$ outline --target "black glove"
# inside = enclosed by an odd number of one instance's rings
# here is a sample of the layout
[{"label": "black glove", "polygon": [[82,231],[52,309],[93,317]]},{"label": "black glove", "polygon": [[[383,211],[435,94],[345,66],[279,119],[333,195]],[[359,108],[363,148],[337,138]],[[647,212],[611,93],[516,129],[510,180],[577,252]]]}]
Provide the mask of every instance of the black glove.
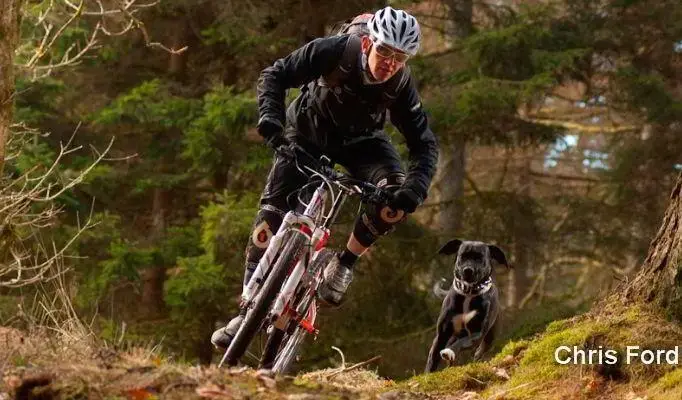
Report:
[{"label": "black glove", "polygon": [[290,143],[284,138],[283,131],[283,127],[278,122],[274,122],[269,119],[261,119],[257,127],[258,132],[265,140],[266,145],[274,149],[276,149],[283,145],[287,145]]},{"label": "black glove", "polygon": [[396,191],[393,196],[393,199],[389,205],[392,208],[396,210],[402,210],[408,213],[413,213],[416,209],[423,201],[421,197],[415,191],[410,188],[406,187],[402,187]]}]

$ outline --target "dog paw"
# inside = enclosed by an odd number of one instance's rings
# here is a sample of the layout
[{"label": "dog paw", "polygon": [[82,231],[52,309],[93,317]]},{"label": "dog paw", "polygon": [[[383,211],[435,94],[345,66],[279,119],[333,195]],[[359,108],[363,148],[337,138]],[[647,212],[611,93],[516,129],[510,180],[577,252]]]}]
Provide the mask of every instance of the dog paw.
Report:
[{"label": "dog paw", "polygon": [[441,350],[440,353],[441,359],[451,362],[455,362],[455,354],[453,350],[448,348],[447,349]]}]

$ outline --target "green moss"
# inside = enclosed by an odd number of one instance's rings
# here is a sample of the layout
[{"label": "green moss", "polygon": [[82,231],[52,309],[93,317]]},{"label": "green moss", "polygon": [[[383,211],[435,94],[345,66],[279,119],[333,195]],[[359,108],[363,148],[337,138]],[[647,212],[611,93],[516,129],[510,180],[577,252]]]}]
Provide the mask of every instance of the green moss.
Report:
[{"label": "green moss", "polygon": [[659,379],[650,389],[647,393],[650,397],[651,400],[664,400],[678,398],[682,398],[682,368],[679,367],[669,372]]},{"label": "green moss", "polygon": [[605,324],[591,321],[580,324],[568,329],[547,334],[534,344],[528,348],[521,362],[521,366],[526,366],[539,363],[550,365],[555,365],[554,356],[555,350],[560,346],[577,346],[581,345],[591,336],[599,334],[604,334],[608,332],[608,328]]},{"label": "green moss", "polygon": [[558,346],[581,346],[591,337],[608,332],[607,324],[591,321],[586,321],[566,329],[552,332],[533,342],[526,350],[518,368],[513,375],[507,386],[512,387],[520,387],[514,395],[519,397],[530,396],[545,384],[553,380],[559,379],[571,371],[571,367],[555,363],[554,354]]},{"label": "green moss", "polygon": [[491,360],[491,364],[495,365],[509,355],[516,356],[522,351],[528,348],[528,347],[532,342],[529,340],[521,340],[515,341],[508,342],[496,356]]},{"label": "green moss", "polygon": [[543,337],[533,340],[522,340],[508,343],[490,362],[469,364],[446,369],[438,372],[415,377],[401,384],[413,388],[416,382],[418,390],[430,392],[461,390],[485,390],[485,393],[492,394],[502,389],[499,384],[504,381],[494,373],[493,367],[498,365],[503,359],[509,355],[517,356],[521,351],[525,350],[518,367],[512,372],[512,378],[505,387],[519,387],[513,394],[522,398],[547,383],[560,378],[570,371],[572,367],[557,364],[554,359],[555,350],[560,346],[582,346],[589,338],[608,333],[608,323],[589,320],[571,326],[571,320],[553,322]]},{"label": "green moss", "polygon": [[293,382],[294,385],[299,387],[308,389],[317,390],[321,388],[322,386],[320,383],[310,380],[299,377],[297,377]]},{"label": "green moss", "polygon": [[570,325],[570,320],[568,319],[563,319],[565,320],[560,320],[551,322],[547,327],[546,330],[547,333],[551,333],[560,331],[564,329]]},{"label": "green moss", "polygon": [[435,392],[444,391],[471,390],[480,390],[495,382],[502,381],[495,374],[489,362],[476,362],[467,365],[448,368],[434,373],[426,374],[417,376],[399,385],[406,389],[416,387],[420,391],[431,391]]},{"label": "green moss", "polygon": [[630,306],[624,314],[621,322],[630,323],[635,323],[639,322],[642,318],[647,316],[646,311],[639,306]]},{"label": "green moss", "polygon": [[28,364],[28,360],[22,355],[16,355],[15,357],[14,355],[12,362],[13,366],[18,367],[26,367]]},{"label": "green moss", "polygon": [[659,379],[658,384],[663,389],[671,389],[677,387],[682,387],[682,368],[676,368]]}]

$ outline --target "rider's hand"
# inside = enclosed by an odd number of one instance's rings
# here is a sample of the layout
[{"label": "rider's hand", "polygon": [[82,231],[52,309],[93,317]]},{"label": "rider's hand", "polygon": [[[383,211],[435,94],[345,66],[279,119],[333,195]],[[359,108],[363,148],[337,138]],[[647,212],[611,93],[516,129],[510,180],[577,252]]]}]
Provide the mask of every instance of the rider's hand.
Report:
[{"label": "rider's hand", "polygon": [[261,119],[257,127],[258,132],[265,140],[266,145],[267,145],[273,149],[276,149],[283,145],[285,146],[289,144],[287,140],[284,138],[282,125],[275,121],[268,119]]},{"label": "rider's hand", "polygon": [[393,194],[393,199],[390,203],[391,208],[398,210],[402,210],[408,213],[413,213],[422,201],[421,197],[413,190],[407,187],[402,187]]},{"label": "rider's hand", "polygon": [[267,146],[275,150],[277,150],[284,146],[285,147],[289,145],[291,143],[287,140],[286,140],[282,134],[278,134],[270,137],[265,140]]}]

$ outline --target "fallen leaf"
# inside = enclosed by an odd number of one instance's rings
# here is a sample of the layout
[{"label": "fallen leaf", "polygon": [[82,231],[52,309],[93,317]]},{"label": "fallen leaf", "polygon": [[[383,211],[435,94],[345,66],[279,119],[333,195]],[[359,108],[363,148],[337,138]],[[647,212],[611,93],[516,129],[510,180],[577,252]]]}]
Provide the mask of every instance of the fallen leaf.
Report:
[{"label": "fallen leaf", "polygon": [[137,388],[131,389],[125,391],[126,398],[129,400],[147,400],[155,397],[155,393],[151,392],[145,388]]},{"label": "fallen leaf", "polygon": [[602,383],[603,382],[599,379],[592,379],[586,384],[585,389],[585,391],[589,393],[595,392],[596,391],[601,387]]},{"label": "fallen leaf", "polygon": [[231,394],[213,383],[209,383],[195,390],[196,394],[202,397],[214,399],[229,398],[234,398]]},{"label": "fallen leaf", "polygon": [[21,385],[21,379],[19,376],[15,375],[10,375],[5,377],[4,378],[5,385],[6,385],[10,388],[14,389]]}]

